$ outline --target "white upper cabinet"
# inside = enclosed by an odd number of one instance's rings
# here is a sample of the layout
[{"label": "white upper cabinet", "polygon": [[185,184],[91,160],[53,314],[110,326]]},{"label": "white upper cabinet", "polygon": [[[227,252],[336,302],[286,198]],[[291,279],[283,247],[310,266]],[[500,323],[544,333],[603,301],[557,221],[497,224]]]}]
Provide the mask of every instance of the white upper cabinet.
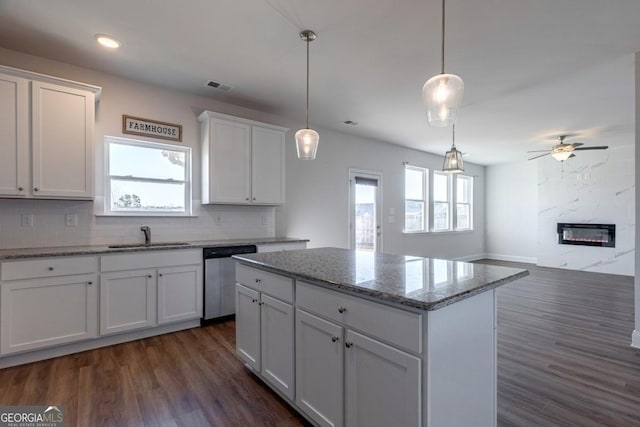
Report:
[{"label": "white upper cabinet", "polygon": [[202,149],[202,203],[206,204],[267,205],[276,205],[284,203],[284,135],[288,129],[272,125],[212,112],[205,111],[198,118],[201,123]]},{"label": "white upper cabinet", "polygon": [[96,95],[100,93],[101,88],[1,66],[0,67],[0,147],[4,155],[0,158],[0,197],[12,197],[89,200],[93,198],[93,143]]}]

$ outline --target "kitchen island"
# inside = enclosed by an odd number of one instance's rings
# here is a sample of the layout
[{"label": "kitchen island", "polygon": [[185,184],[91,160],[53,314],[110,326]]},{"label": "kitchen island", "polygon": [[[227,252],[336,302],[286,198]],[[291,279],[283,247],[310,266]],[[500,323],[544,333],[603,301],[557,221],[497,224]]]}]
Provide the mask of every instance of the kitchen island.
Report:
[{"label": "kitchen island", "polygon": [[454,261],[326,248],[236,256],[236,351],[251,370],[314,424],[322,426],[496,426],[496,330],[495,287],[528,275],[526,270]]}]

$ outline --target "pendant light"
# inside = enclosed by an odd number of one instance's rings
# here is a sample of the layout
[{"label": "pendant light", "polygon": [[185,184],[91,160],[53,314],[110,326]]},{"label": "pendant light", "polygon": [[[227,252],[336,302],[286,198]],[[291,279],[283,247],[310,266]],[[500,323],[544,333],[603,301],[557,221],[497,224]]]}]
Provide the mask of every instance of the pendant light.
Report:
[{"label": "pendant light", "polygon": [[306,42],[307,46],[307,58],[306,85],[306,128],[298,130],[295,135],[298,158],[304,160],[315,160],[319,139],[319,134],[314,130],[309,128],[309,42],[316,40],[316,34],[310,30],[303,30],[299,35],[302,40]]},{"label": "pendant light", "polygon": [[456,149],[455,142],[455,123],[452,127],[452,132],[453,138],[451,150],[447,151],[445,155],[443,167],[442,171],[450,173],[459,173],[464,172],[464,167],[462,155],[460,151]]},{"label": "pendant light", "polygon": [[428,121],[431,126],[440,127],[446,127],[454,122],[456,113],[460,105],[464,89],[464,84],[462,80],[459,76],[452,74],[445,74],[444,68],[445,50],[445,0],[442,0],[442,18],[441,51],[441,73],[429,79],[424,85],[422,91],[423,101],[426,111]]}]

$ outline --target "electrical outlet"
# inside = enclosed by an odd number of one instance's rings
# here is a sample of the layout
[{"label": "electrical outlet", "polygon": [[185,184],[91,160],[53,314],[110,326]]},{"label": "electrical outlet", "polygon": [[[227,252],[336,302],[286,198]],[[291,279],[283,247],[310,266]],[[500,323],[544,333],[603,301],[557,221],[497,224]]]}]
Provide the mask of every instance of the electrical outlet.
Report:
[{"label": "electrical outlet", "polygon": [[78,223],[78,218],[77,214],[66,214],[65,217],[65,222],[67,227],[77,227]]},{"label": "electrical outlet", "polygon": [[21,226],[24,227],[33,227],[34,223],[34,215],[32,214],[22,214],[21,219]]},{"label": "electrical outlet", "polygon": [[222,224],[222,219],[220,215],[216,215],[215,220],[215,224],[219,226]]}]

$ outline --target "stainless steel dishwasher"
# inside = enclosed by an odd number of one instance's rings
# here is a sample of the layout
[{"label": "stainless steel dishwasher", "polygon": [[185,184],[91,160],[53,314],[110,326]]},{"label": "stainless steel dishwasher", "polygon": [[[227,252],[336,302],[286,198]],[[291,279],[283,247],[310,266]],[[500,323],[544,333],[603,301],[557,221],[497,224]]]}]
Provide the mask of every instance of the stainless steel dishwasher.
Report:
[{"label": "stainless steel dishwasher", "polygon": [[232,255],[239,254],[256,253],[257,249],[255,245],[241,245],[237,246],[233,246],[211,247],[203,249],[204,267],[204,315],[201,321],[203,325],[219,319],[231,316],[235,313],[235,261],[231,259]]}]

